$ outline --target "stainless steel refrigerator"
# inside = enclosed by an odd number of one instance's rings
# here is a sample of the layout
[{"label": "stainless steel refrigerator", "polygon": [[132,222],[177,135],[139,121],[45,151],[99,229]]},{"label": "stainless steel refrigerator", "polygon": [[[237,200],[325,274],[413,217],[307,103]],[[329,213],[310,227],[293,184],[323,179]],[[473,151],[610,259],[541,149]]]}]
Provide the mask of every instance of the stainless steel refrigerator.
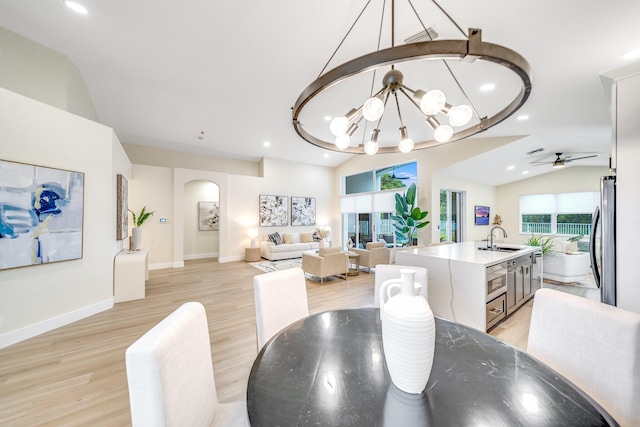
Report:
[{"label": "stainless steel refrigerator", "polygon": [[593,215],[589,246],[592,270],[596,284],[600,290],[601,302],[615,306],[617,305],[616,300],[616,218],[615,214],[616,196],[616,176],[605,176],[601,178],[600,191],[600,207],[597,207]]}]

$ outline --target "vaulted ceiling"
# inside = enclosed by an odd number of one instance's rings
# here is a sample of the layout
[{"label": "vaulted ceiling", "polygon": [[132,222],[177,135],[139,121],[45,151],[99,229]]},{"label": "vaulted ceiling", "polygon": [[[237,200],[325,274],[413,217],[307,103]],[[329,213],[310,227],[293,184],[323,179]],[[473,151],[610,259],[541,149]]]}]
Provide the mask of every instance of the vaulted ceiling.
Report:
[{"label": "vaulted ceiling", "polygon": [[[114,128],[122,143],[152,146],[175,150],[252,160],[265,156],[329,166],[338,165],[353,155],[323,150],[301,140],[291,125],[291,108],[303,89],[317,77],[367,1],[322,0],[282,0],[277,2],[190,0],[167,2],[147,0],[79,0],[90,12],[82,16],[66,8],[62,1],[0,0],[0,25],[66,55],[81,70],[101,122]],[[522,138],[472,167],[501,168],[513,163],[527,169],[529,162],[555,157],[554,153],[599,153],[598,157],[572,163],[606,165],[611,139],[610,114],[598,73],[627,64],[621,55],[640,46],[637,23],[640,16],[640,2],[632,0],[580,0],[515,2],[511,0],[440,0],[441,5],[461,28],[482,28],[484,41],[503,45],[520,53],[530,63],[533,74],[533,89],[528,101],[518,113],[530,116],[522,122],[513,116],[478,137],[517,135]],[[367,12],[328,68],[375,49],[380,13]],[[463,83],[471,99],[482,105],[500,97],[511,83],[502,77],[495,78],[481,70]],[[461,38],[459,31],[428,1],[413,1],[426,26],[435,28],[442,38]],[[397,0],[396,44],[423,29],[419,21],[411,18],[405,0]],[[317,116],[343,114],[354,105],[346,90],[335,95],[339,99],[316,107]],[[479,85],[490,82],[497,86],[494,93],[479,93]],[[409,86],[430,89],[425,82],[412,81]],[[410,133],[425,124],[410,121]],[[546,172],[546,166],[537,166],[533,173]],[[540,147],[545,150],[534,155],[525,154]]]}]

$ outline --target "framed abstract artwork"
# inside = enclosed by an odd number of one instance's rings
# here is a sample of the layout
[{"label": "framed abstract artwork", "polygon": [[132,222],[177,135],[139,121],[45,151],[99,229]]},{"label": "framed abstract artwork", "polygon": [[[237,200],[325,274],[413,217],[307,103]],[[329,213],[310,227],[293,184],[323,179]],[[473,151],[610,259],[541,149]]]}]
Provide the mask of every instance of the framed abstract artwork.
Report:
[{"label": "framed abstract artwork", "polygon": [[259,195],[259,209],[260,219],[259,226],[284,226],[288,225],[288,196],[264,195]]},{"label": "framed abstract artwork", "polygon": [[199,231],[210,231],[219,230],[220,211],[219,206],[219,202],[207,201],[198,201],[198,227]]},{"label": "framed abstract artwork", "polygon": [[125,240],[128,236],[128,182],[124,176],[118,173],[117,178],[117,187],[116,191],[117,197],[117,204],[116,217],[117,225],[116,236],[117,240]]},{"label": "framed abstract artwork", "polygon": [[84,173],[46,167],[0,160],[0,269],[5,269],[78,259],[83,257],[83,221]]},{"label": "framed abstract artwork", "polygon": [[291,226],[310,226],[316,224],[316,199],[312,197],[297,197],[291,196]]}]

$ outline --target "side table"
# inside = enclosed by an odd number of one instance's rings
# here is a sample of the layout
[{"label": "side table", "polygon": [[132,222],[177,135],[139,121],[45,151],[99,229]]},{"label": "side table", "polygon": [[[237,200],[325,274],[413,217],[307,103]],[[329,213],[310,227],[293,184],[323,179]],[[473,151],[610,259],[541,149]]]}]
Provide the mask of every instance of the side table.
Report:
[{"label": "side table", "polygon": [[255,262],[260,261],[261,258],[260,253],[260,248],[258,247],[253,248],[249,247],[245,249],[245,261],[248,262]]},{"label": "side table", "polygon": [[[359,261],[359,256],[361,256],[357,253],[348,251],[347,253],[349,260],[349,268],[347,274],[349,276],[354,276],[359,275],[360,270]],[[351,267],[352,264],[354,264],[354,268]]]},{"label": "side table", "polygon": [[148,253],[144,248],[136,251],[131,251],[123,250],[116,255],[114,265],[114,302],[116,303],[141,299],[145,299],[145,281],[149,279],[148,266]]}]

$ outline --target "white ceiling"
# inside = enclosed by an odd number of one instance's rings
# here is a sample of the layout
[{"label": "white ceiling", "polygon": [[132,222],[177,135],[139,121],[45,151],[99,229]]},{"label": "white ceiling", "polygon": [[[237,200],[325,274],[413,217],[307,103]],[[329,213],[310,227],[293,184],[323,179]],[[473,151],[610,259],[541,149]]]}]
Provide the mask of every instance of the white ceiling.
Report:
[{"label": "white ceiling", "polygon": [[[76,0],[90,10],[87,16],[78,15],[64,6],[61,0],[0,0],[0,25],[68,56],[81,70],[101,122],[114,128],[122,143],[154,146],[176,150],[253,160],[266,156],[328,166],[340,164],[352,155],[318,149],[299,138],[291,126],[291,108],[303,89],[316,78],[366,1],[325,0],[237,1]],[[440,0],[441,5],[462,28],[477,27],[483,29],[483,40],[512,48],[527,59],[533,71],[533,89],[529,100],[518,113],[530,115],[529,121],[519,121],[513,116],[480,136],[522,136],[521,140],[469,162],[446,169],[442,172],[483,177],[492,185],[523,177],[520,169],[510,175],[503,171],[512,163],[520,168],[555,153],[602,153],[596,158],[570,164],[607,165],[611,134],[609,112],[598,73],[627,64],[621,54],[640,47],[637,22],[640,17],[640,2],[633,0],[579,0],[515,2],[511,0]],[[351,34],[329,69],[354,56],[374,51],[378,15],[370,16]],[[445,37],[461,38],[453,26],[435,12],[428,1],[415,2],[426,25],[435,27]],[[397,0],[396,43],[421,30],[419,22],[407,18],[405,1]],[[464,84],[471,97],[489,77],[481,70],[478,81]],[[511,82],[500,76],[495,92],[485,96],[487,103],[500,97],[501,90]],[[343,109],[319,114],[344,114],[355,101],[331,102]],[[550,165],[533,167],[530,175],[551,171]],[[541,147],[546,151],[533,157],[524,153]],[[410,134],[422,125],[409,122]],[[422,84],[405,82],[415,89]]]}]

